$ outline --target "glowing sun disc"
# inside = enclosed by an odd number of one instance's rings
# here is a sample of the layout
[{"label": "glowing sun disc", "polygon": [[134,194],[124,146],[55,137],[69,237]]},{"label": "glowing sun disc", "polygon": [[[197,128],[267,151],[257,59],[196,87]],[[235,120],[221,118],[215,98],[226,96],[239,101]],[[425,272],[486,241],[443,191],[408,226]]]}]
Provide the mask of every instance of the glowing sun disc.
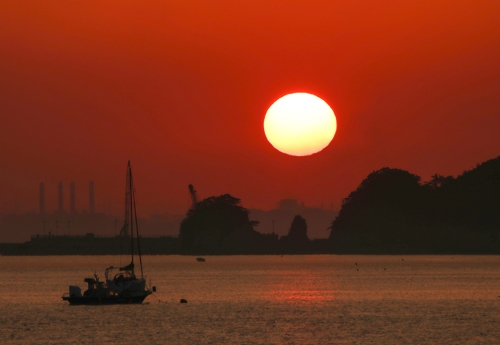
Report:
[{"label": "glowing sun disc", "polygon": [[310,155],[319,152],[329,145],[335,134],[337,126],[335,116],[333,111],[327,103],[320,98],[314,95],[306,93],[294,93],[283,96],[271,105],[266,114],[264,121],[264,128],[265,134],[269,142],[278,150],[289,155],[300,156]]}]

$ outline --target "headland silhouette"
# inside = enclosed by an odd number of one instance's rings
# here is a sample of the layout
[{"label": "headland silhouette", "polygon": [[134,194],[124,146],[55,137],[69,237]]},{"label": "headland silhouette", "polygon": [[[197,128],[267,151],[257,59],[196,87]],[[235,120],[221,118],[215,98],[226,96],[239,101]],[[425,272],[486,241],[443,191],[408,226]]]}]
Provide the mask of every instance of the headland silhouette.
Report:
[{"label": "headland silhouette", "polygon": [[[290,224],[288,234],[280,236],[274,232],[265,234],[258,231],[259,223],[249,217],[250,211],[242,206],[241,200],[228,194],[206,198],[200,201],[195,198],[180,226],[178,237],[168,236],[141,239],[144,254],[190,254],[194,255],[227,254],[304,254],[319,253],[346,254],[497,254],[500,248],[499,236],[500,226],[500,156],[482,163],[456,177],[435,174],[429,181],[422,182],[420,177],[404,170],[386,167],[372,172],[344,199],[338,215],[330,223],[330,236],[326,239],[310,240],[308,234],[308,219],[297,213]],[[84,236],[33,236],[31,241],[20,244],[0,244],[1,254],[8,255],[104,254],[117,254],[124,250],[121,244],[124,236],[102,238],[90,233]]]}]

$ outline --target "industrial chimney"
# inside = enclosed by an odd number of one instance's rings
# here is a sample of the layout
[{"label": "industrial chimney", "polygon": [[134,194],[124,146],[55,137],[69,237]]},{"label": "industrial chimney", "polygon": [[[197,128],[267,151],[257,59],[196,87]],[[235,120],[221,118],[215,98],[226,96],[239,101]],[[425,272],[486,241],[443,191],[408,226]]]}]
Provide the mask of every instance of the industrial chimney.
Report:
[{"label": "industrial chimney", "polygon": [[94,182],[92,181],[90,181],[89,188],[89,212],[92,214],[94,214],[95,210],[94,195]]},{"label": "industrial chimney", "polygon": [[63,183],[61,182],[59,182],[58,187],[58,211],[59,213],[63,213],[64,212],[63,203]]},{"label": "industrial chimney", "polygon": [[70,212],[71,214],[75,214],[76,213],[75,204],[76,206],[75,188],[75,184],[76,183],[72,182],[70,184]]},{"label": "industrial chimney", "polygon": [[45,212],[44,201],[45,203],[44,190],[44,184],[45,183],[41,182],[39,188],[39,208],[40,214],[44,214]]}]

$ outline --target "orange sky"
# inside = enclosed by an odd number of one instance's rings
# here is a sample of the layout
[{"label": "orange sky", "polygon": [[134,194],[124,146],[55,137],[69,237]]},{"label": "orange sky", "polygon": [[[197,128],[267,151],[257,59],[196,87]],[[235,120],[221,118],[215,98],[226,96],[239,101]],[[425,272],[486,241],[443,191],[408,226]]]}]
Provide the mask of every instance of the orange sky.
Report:
[{"label": "orange sky", "polygon": [[[402,168],[428,179],[433,173],[456,175],[482,161],[500,155],[500,34],[498,1],[301,1],[144,1],[66,2],[45,0],[40,2],[18,0],[0,2],[0,191],[0,212],[38,210],[38,184],[45,181],[48,212],[56,208],[57,182],[65,183],[65,205],[69,209],[69,182],[77,183],[77,209],[88,209],[88,181],[95,180],[97,211],[122,213],[127,159],[133,162],[139,213],[183,213],[189,205],[188,184],[192,182],[202,198],[227,193],[242,199],[243,207],[273,208],[278,200],[291,196],[311,206],[338,204],[370,172],[385,166]],[[299,91],[314,93],[329,103],[337,116],[338,130],[328,149],[309,157],[291,157],[278,152],[266,141],[262,125],[266,110],[279,96]]]}]

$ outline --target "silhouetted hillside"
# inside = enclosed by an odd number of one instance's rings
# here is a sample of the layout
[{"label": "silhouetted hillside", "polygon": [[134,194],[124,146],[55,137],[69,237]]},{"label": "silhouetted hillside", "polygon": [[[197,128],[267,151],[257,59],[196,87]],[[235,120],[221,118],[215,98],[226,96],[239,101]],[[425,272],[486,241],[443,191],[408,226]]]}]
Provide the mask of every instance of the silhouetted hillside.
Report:
[{"label": "silhouetted hillside", "polygon": [[[241,254],[328,253],[377,253],[381,254],[412,253],[430,254],[443,253],[500,253],[499,233],[500,229],[500,157],[482,163],[455,178],[436,174],[427,182],[422,182],[420,177],[400,169],[384,168],[370,173],[353,192],[345,198],[338,216],[332,221],[329,240],[310,240],[309,228],[316,216],[321,217],[332,213],[318,209],[309,214],[303,212],[310,210],[290,199],[284,200],[278,209],[269,211],[267,220],[271,223],[279,213],[291,219],[284,225],[290,230],[280,240],[277,234],[261,234],[253,229],[257,222],[249,220],[249,211],[240,204],[240,200],[228,194],[207,198],[193,205],[181,224],[179,238],[144,239],[145,253],[158,254]],[[113,254],[123,250],[116,238],[99,238],[92,236],[57,236],[57,232],[47,236],[35,236],[31,241],[21,244],[5,244],[0,247],[0,253],[22,255],[76,254]],[[37,224],[43,226],[43,217],[33,217]],[[6,219],[12,222],[15,217]]]},{"label": "silhouetted hillside", "polygon": [[310,253],[315,252],[315,248],[325,251],[325,245],[321,242],[310,242],[307,235],[307,227],[306,220],[297,214],[293,222],[288,224],[289,229],[288,236],[284,236],[281,241],[276,233],[263,234],[254,230],[254,226],[259,222],[249,220],[248,210],[241,206],[239,199],[226,194],[217,197],[213,196],[196,203],[188,212],[186,218],[182,221],[180,231],[180,244],[182,253],[199,255],[210,254],[273,254],[296,253]]},{"label": "silhouetted hillside", "polygon": [[288,243],[299,244],[308,243],[309,239],[307,235],[307,225],[306,220],[299,215],[296,215],[293,220],[289,230],[288,235],[281,238],[282,240]]},{"label": "silhouetted hillside", "polygon": [[470,171],[466,171],[455,179],[437,189],[438,197],[438,208],[443,215],[443,221],[450,225],[468,228],[472,231],[481,232],[488,232],[495,236],[497,235],[500,228],[500,156],[494,159],[486,161]]},{"label": "silhouetted hillside", "polygon": [[233,197],[229,194],[225,194],[217,197],[213,196],[196,203],[188,212],[186,217],[181,224],[179,237],[180,241],[181,249],[186,252],[207,253],[224,253],[228,251],[233,254],[234,250],[228,242],[228,238],[233,238],[235,247],[239,247],[241,238],[245,238],[249,241],[254,239],[258,236],[263,237],[264,236],[254,231],[253,226],[256,222],[250,222],[248,214],[248,210],[240,205],[240,199]]},{"label": "silhouetted hillside", "polygon": [[483,163],[455,178],[435,174],[429,182],[422,183],[420,177],[399,169],[384,168],[369,174],[355,191],[351,192],[344,202],[337,218],[332,222],[330,239],[335,252],[360,252],[383,253],[409,252],[422,253],[450,252],[473,253],[496,253],[498,249],[498,233],[500,229],[500,157]]}]

